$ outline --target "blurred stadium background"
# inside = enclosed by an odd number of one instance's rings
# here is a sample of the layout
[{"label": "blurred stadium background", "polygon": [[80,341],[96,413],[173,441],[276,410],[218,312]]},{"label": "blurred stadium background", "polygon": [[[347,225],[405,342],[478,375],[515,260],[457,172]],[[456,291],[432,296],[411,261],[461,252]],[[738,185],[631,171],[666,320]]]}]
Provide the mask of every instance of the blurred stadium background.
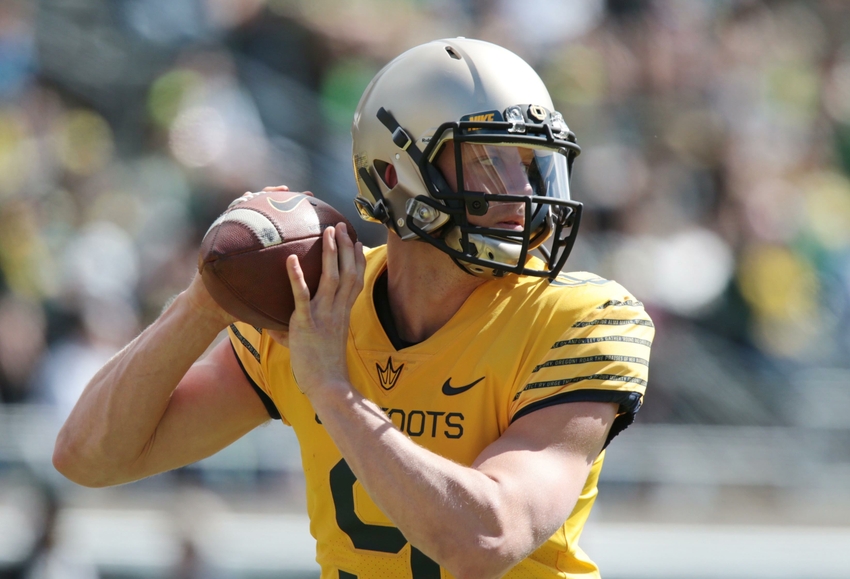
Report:
[{"label": "blurred stadium background", "polygon": [[[596,509],[582,541],[608,578],[850,578],[850,2],[836,0],[2,0],[0,15],[0,578],[57,579],[318,577],[304,511],[299,454],[292,433],[278,423],[260,429],[227,450],[197,465],[122,487],[95,491],[74,486],[51,469],[50,458],[56,431],[93,371],[156,316],[192,276],[199,237],[233,197],[272,183],[310,190],[353,217],[349,129],[352,112],[369,79],[389,58],[424,40],[458,35],[494,41],[515,50],[539,70],[583,148],[573,179],[574,194],[588,209],[571,268],[591,270],[623,283],[645,302],[657,325],[649,392],[637,424],[611,444]],[[382,230],[362,226],[361,238],[379,244]]]}]

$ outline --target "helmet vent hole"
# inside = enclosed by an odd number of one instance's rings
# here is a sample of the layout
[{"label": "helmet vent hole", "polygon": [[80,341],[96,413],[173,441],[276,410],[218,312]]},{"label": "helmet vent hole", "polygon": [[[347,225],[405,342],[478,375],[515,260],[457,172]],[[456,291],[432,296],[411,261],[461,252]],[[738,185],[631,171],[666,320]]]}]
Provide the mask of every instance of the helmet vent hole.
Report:
[{"label": "helmet vent hole", "polygon": [[450,46],[446,46],[445,49],[447,53],[448,53],[450,57],[456,60],[461,60],[461,56],[458,54],[454,48]]}]

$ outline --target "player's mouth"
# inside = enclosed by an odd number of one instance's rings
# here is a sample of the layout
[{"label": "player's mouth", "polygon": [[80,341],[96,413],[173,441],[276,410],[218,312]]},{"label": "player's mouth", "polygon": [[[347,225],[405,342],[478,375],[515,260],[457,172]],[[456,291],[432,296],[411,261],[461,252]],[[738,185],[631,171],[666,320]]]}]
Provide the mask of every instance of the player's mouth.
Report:
[{"label": "player's mouth", "polygon": [[523,231],[524,227],[524,219],[513,219],[500,221],[492,226],[496,228],[517,231]]},{"label": "player's mouth", "polygon": [[525,223],[525,205],[520,203],[512,203],[510,204],[493,204],[485,217],[489,227],[514,231],[523,231]]},{"label": "player's mouth", "polygon": [[521,203],[492,203],[489,208],[486,214],[482,216],[469,216],[469,224],[481,227],[495,229],[501,229],[513,232],[522,232],[525,227],[525,204]]}]

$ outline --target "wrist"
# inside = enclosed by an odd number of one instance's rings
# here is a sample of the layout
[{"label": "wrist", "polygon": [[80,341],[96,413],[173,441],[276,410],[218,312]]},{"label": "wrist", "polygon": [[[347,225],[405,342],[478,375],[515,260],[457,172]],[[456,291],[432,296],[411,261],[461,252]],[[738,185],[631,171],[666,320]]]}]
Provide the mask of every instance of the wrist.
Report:
[{"label": "wrist", "polygon": [[315,413],[337,445],[344,444],[338,437],[349,435],[359,427],[355,425],[365,426],[370,429],[379,428],[373,420],[377,418],[378,422],[383,423],[387,421],[386,416],[377,405],[362,396],[358,390],[347,381],[329,381],[314,390],[308,391],[305,395],[308,399]]},{"label": "wrist", "polygon": [[187,312],[196,322],[210,327],[219,332],[237,320],[220,307],[206,289],[199,275],[195,276],[189,287],[180,294],[175,302],[180,302]]},{"label": "wrist", "polygon": [[333,400],[340,400],[353,395],[354,390],[347,377],[311,377],[300,380],[298,375],[293,369],[293,376],[298,387],[304,395],[308,397],[314,405]]},{"label": "wrist", "polygon": [[161,319],[184,329],[190,330],[192,334],[207,336],[211,341],[231,324],[235,320],[231,320],[212,309],[206,308],[196,302],[184,291],[177,295],[173,301],[164,311],[160,318]]}]

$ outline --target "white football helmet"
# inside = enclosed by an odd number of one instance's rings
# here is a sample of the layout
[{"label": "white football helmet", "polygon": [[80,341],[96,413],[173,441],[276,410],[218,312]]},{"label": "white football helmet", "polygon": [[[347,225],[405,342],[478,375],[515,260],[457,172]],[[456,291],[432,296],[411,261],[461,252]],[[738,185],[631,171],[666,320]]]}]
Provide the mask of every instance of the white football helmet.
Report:
[{"label": "white football helmet", "polygon": [[[580,222],[581,204],[570,199],[569,178],[573,160],[581,151],[561,114],[555,111],[546,87],[533,69],[514,53],[491,43],[459,38],[434,41],[411,49],[393,60],[375,76],[359,102],[352,127],[354,168],[359,190],[355,204],[362,219],[383,223],[403,239],[421,239],[449,254],[462,269],[476,276],[499,277],[509,273],[554,278],[560,272],[572,248]],[[528,267],[529,252],[536,249],[543,255],[545,267]],[[397,183],[385,181],[388,165],[394,166]]]}]

